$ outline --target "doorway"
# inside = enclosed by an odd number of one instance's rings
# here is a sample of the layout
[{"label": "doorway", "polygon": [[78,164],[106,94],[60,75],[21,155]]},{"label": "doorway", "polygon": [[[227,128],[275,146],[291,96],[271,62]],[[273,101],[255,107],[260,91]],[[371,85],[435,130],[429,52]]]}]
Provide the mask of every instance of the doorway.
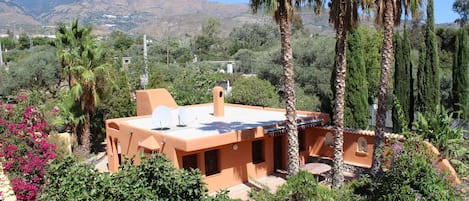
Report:
[{"label": "doorway", "polygon": [[283,143],[283,136],[275,136],[274,139],[274,172],[284,171],[285,169],[283,166],[284,162]]}]

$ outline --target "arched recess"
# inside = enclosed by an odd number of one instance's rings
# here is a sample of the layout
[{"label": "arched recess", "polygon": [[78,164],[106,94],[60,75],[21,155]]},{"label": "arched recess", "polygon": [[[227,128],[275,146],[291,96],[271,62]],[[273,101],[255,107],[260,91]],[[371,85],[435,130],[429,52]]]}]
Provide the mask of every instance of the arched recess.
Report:
[{"label": "arched recess", "polygon": [[365,137],[359,137],[357,143],[357,152],[363,153],[367,153],[368,151],[368,143]]},{"label": "arched recess", "polygon": [[327,132],[325,136],[325,138],[324,145],[329,147],[333,147],[334,143],[334,137],[332,133],[331,132]]}]

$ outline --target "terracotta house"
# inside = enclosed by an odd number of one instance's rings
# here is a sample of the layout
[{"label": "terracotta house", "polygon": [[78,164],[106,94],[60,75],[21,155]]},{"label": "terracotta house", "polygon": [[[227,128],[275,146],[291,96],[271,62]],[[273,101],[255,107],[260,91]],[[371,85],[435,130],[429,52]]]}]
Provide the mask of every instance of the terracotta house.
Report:
[{"label": "terracotta house", "polygon": [[[251,178],[259,178],[287,168],[287,139],[284,125],[285,111],[278,109],[230,104],[224,103],[224,92],[222,87],[214,87],[213,92],[213,103],[179,107],[166,89],[141,90],[136,92],[137,100],[137,117],[132,117],[106,120],[107,153],[109,171],[116,172],[124,157],[135,157],[138,164],[140,152],[150,153],[155,152],[164,153],[174,164],[178,168],[199,168],[211,192],[247,181]],[[315,112],[298,111],[298,137],[301,163],[307,162],[309,157],[316,156],[328,158],[332,158],[333,129],[323,126],[329,122],[329,115]],[[344,136],[344,163],[360,167],[369,168],[371,164],[373,144],[373,132],[365,132],[345,131]]]}]

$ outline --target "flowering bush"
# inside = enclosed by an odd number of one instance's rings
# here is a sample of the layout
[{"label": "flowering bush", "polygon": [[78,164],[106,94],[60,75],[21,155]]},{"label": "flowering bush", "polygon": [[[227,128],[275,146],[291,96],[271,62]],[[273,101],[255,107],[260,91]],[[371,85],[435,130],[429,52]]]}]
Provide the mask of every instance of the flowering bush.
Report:
[{"label": "flowering bush", "polygon": [[18,200],[35,200],[37,193],[44,185],[44,174],[50,160],[54,159],[54,155],[55,146],[46,142],[47,136],[44,130],[48,124],[44,119],[42,114],[34,108],[25,104],[27,98],[22,96],[18,96],[16,105],[8,104],[0,102],[0,160],[3,164],[3,168],[11,180],[12,185]]},{"label": "flowering bush", "polygon": [[380,185],[379,191],[380,199],[385,200],[460,200],[460,197],[457,195],[456,190],[451,184],[444,172],[441,172],[436,165],[431,160],[431,156],[426,153],[425,145],[419,139],[409,139],[402,145],[396,143],[392,147],[394,152],[391,167],[378,182]]},{"label": "flowering bush", "polygon": [[452,186],[445,172],[441,172],[431,160],[431,156],[426,153],[425,145],[417,138],[409,138],[404,143],[398,142],[393,142],[388,150],[391,154],[388,157],[390,163],[389,167],[384,173],[383,177],[373,177],[365,176],[354,182],[352,185],[356,194],[364,196],[369,200],[442,200],[453,201],[462,200],[461,196],[458,194],[457,187]]}]

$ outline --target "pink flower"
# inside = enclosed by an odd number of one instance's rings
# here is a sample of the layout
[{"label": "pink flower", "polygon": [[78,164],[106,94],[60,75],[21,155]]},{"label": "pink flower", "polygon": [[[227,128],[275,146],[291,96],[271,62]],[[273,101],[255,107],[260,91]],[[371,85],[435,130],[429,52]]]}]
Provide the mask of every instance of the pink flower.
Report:
[{"label": "pink flower", "polygon": [[[15,107],[23,107],[13,111],[14,106],[9,104],[5,106],[0,101],[0,127],[5,135],[0,137],[1,146],[0,151],[0,157],[4,158],[3,166],[5,171],[17,176],[12,178],[12,185],[18,200],[35,200],[37,193],[44,185],[44,174],[50,160],[55,158],[54,150],[55,146],[46,142],[47,133],[44,133],[47,123],[40,112],[33,107],[25,107],[20,104]],[[13,117],[19,115],[14,113],[23,110],[22,118],[19,122],[15,122],[15,119],[8,117]],[[19,96],[19,101],[26,97]]]},{"label": "pink flower", "polygon": [[26,125],[22,123],[17,125],[18,129],[23,129],[27,126]]},{"label": "pink flower", "polygon": [[12,123],[8,125],[8,129],[10,130],[14,130],[16,128],[16,124]]},{"label": "pink flower", "polygon": [[7,150],[12,151],[17,151],[18,149],[16,145],[10,144],[7,148]]},{"label": "pink flower", "polygon": [[392,147],[396,152],[399,152],[403,150],[403,146],[400,145],[396,143],[394,143],[393,142]]},{"label": "pink flower", "polygon": [[36,176],[35,177],[34,175],[33,180],[35,183],[40,183],[38,182],[42,179],[40,177]]},{"label": "pink flower", "polygon": [[33,107],[29,106],[25,108],[25,113],[24,111],[23,118],[25,119],[29,119],[31,117],[34,110]]},{"label": "pink flower", "polygon": [[60,110],[58,106],[54,106],[53,110],[51,111],[56,114],[60,112]]},{"label": "pink flower", "polygon": [[13,105],[11,104],[7,104],[5,108],[8,113],[13,107]]},{"label": "pink flower", "polygon": [[27,96],[23,94],[18,94],[16,97],[16,101],[21,103],[26,101],[27,100]]}]

